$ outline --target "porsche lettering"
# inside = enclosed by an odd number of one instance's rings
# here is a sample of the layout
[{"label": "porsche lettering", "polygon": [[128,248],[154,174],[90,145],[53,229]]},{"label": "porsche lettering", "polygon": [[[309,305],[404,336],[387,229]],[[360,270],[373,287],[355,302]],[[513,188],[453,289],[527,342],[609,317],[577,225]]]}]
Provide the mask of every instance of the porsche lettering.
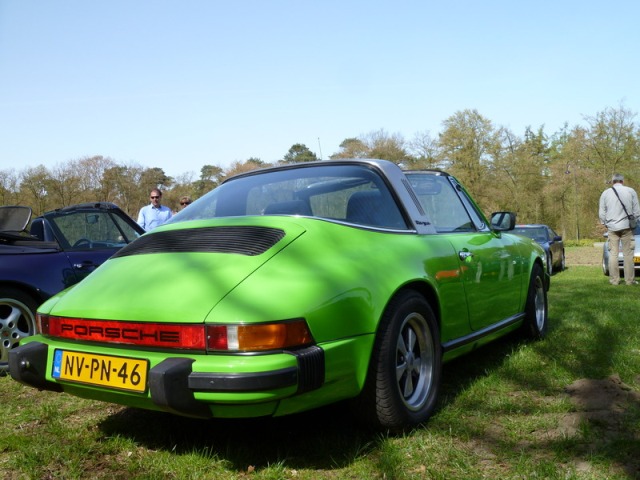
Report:
[{"label": "porsche lettering", "polygon": [[180,343],[180,331],[157,330],[151,331],[144,331],[138,328],[133,328],[121,327],[123,328],[79,325],[75,325],[62,323],[60,326],[61,333],[72,334],[79,338],[84,338],[94,340],[121,340],[138,341],[153,340],[157,342]]}]

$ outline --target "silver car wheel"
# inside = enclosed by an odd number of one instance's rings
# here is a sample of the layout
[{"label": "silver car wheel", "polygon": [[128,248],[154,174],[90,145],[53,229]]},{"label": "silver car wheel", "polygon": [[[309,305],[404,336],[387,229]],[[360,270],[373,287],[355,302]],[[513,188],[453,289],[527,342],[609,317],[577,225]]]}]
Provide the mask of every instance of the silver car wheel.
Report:
[{"label": "silver car wheel", "polygon": [[398,335],[396,353],[396,377],[398,389],[401,397],[407,408],[414,411],[423,407],[431,391],[431,386],[433,377],[434,359],[433,339],[428,324],[423,316],[415,312],[410,314],[404,319]]},{"label": "silver car wheel", "polygon": [[35,317],[28,305],[14,298],[9,298],[4,296],[0,296],[0,370],[5,370],[8,366],[9,351],[18,345],[21,339],[34,334],[36,329]]}]

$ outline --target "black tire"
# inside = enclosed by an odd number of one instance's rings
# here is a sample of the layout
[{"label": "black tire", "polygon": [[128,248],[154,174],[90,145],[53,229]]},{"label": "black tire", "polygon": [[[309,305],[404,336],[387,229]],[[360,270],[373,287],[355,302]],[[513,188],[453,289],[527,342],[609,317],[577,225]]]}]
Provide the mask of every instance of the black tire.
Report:
[{"label": "black tire", "polygon": [[431,308],[423,296],[414,291],[405,291],[392,298],[382,318],[374,346],[364,389],[354,403],[355,413],[368,426],[392,432],[401,432],[410,427],[426,421],[432,414],[435,408],[440,387],[442,364],[442,352],[438,324]]},{"label": "black tire", "polygon": [[6,373],[8,366],[8,358],[10,350],[18,346],[21,339],[34,334],[36,330],[35,314],[38,304],[34,298],[27,294],[17,289],[11,288],[0,288],[0,373]]},{"label": "black tire", "polygon": [[544,337],[548,329],[548,313],[547,290],[545,287],[544,273],[541,265],[535,264],[532,269],[525,309],[525,317],[523,325],[523,331],[526,337],[533,339],[539,339]]}]

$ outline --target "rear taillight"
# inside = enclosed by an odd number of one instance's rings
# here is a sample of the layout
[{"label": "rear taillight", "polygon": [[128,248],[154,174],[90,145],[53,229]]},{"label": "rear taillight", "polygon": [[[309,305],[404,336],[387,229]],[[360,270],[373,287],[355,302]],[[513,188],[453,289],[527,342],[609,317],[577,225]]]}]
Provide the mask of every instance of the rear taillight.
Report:
[{"label": "rear taillight", "polygon": [[211,351],[244,352],[276,350],[306,346],[314,342],[305,320],[295,320],[261,324],[227,325],[207,325],[207,348]]}]

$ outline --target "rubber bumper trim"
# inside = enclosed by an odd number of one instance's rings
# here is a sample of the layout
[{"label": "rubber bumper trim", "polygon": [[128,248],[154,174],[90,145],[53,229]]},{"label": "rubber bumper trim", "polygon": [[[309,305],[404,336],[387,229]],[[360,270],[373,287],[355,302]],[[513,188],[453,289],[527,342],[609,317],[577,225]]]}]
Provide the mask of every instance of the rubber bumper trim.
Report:
[{"label": "rubber bumper trim", "polygon": [[299,394],[320,388],[324,384],[325,376],[325,365],[324,350],[316,345],[299,350],[285,351],[296,358],[297,366],[264,372],[248,373],[219,373],[197,372],[189,374],[188,387],[196,391],[211,392],[246,392],[271,390],[296,386],[296,393]]},{"label": "rubber bumper trim", "polygon": [[242,374],[230,374],[192,373],[189,377],[189,388],[199,391],[234,392],[245,392],[270,390],[297,385],[298,369],[295,367],[285,369],[260,373]]},{"label": "rubber bumper trim", "polygon": [[197,401],[188,385],[188,380],[192,370],[193,359],[183,358],[169,358],[158,364],[149,371],[148,385],[152,402],[164,410],[186,416],[201,418],[212,418],[211,412],[208,406]]},{"label": "rubber bumper trim", "polygon": [[13,349],[9,350],[9,372],[12,378],[20,383],[40,389],[58,392],[62,392],[62,386],[57,383],[46,380],[46,374],[48,354],[48,345],[40,342],[32,342]]}]

